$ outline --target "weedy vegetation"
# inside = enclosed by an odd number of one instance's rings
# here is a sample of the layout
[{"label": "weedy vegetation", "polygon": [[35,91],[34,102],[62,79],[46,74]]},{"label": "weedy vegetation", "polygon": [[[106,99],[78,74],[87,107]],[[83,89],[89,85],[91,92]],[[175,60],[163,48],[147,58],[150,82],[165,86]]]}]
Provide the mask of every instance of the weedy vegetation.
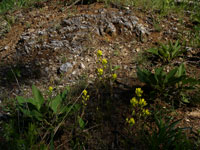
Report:
[{"label": "weedy vegetation", "polygon": [[176,41],[175,45],[174,43],[173,45],[172,41],[169,41],[169,44],[167,45],[161,43],[159,48],[152,48],[148,50],[147,51],[147,52],[152,54],[160,58],[164,63],[168,63],[174,59],[175,58],[181,55],[184,51],[185,50],[181,50],[181,44],[180,46],[179,41]]},{"label": "weedy vegetation", "polygon": [[[162,32],[162,22],[166,17],[170,18],[176,14],[180,20],[180,24],[183,24],[184,14],[190,21],[187,33],[180,33],[182,36],[167,40],[170,42],[163,41],[158,45],[150,47],[141,54],[135,69],[136,75],[134,78],[132,87],[126,87],[122,85],[119,79],[126,78],[120,76],[121,65],[113,65],[112,58],[110,58],[100,49],[94,51],[95,64],[94,79],[89,83],[85,74],[78,84],[66,87],[61,90],[53,85],[44,91],[40,90],[38,86],[32,85],[32,96],[27,96],[22,90],[13,98],[0,95],[3,99],[0,107],[3,113],[0,117],[0,148],[7,150],[32,150],[39,149],[43,150],[66,149],[80,150],[91,149],[125,149],[174,150],[195,150],[200,148],[200,131],[186,126],[183,111],[181,116],[178,110],[183,109],[188,110],[199,107],[200,91],[200,78],[198,72],[198,64],[195,66],[197,70],[197,75],[192,72],[188,62],[184,62],[188,51],[185,51],[188,47],[197,53],[190,54],[192,58],[194,55],[199,56],[200,41],[200,1],[193,1],[155,0],[96,0],[105,4],[105,7],[116,6],[122,6],[122,8],[131,7],[135,10],[144,13],[153,14],[155,17],[152,24],[157,32]],[[4,14],[4,17],[10,29],[15,22],[15,17],[9,17],[5,15],[7,13],[23,7],[33,7],[35,2],[44,2],[40,0],[2,0],[0,3],[0,14]],[[8,81],[17,81],[19,86],[17,78],[22,78],[23,74],[20,68],[16,67],[9,70],[6,77]],[[63,5],[62,12],[68,3],[68,1],[62,1]],[[121,56],[118,49],[114,53],[115,57]],[[147,54],[151,56],[151,61],[144,59]],[[95,1],[81,1],[90,4]],[[66,62],[66,58],[62,58],[61,62]],[[69,5],[76,1],[72,0]],[[147,60],[151,65],[148,66]]]}]

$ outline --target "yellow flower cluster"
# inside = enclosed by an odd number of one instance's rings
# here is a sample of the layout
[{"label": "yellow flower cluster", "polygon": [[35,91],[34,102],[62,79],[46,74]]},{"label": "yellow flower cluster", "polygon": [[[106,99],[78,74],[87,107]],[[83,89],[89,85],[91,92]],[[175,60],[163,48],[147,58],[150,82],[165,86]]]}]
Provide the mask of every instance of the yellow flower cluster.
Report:
[{"label": "yellow flower cluster", "polygon": [[[140,98],[142,97],[142,94],[143,92],[141,88],[136,88],[135,92],[136,96],[137,97],[133,97],[130,101],[132,108],[133,106],[132,116],[135,116],[136,118],[145,117],[149,115],[150,115],[150,113],[148,109],[144,109],[145,106],[147,106],[147,103],[144,98]],[[133,117],[129,119],[126,119],[126,120],[130,125],[134,125],[135,123],[135,121]]]},{"label": "yellow flower cluster", "polygon": [[85,105],[87,105],[87,101],[88,101],[90,97],[87,93],[88,93],[87,90],[83,90],[82,95],[82,101],[83,105],[87,106]]},{"label": "yellow flower cluster", "polygon": [[143,99],[145,98],[140,98],[139,102],[137,103],[142,107],[143,107],[147,105],[147,102]]},{"label": "yellow flower cluster", "polygon": [[147,116],[151,114],[150,113],[148,109],[142,109],[143,116]]},{"label": "yellow flower cluster", "polygon": [[129,119],[127,118],[126,117],[126,122],[132,126],[135,124],[135,119],[133,117]]},{"label": "yellow flower cluster", "polygon": [[130,102],[134,108],[138,103],[138,102],[136,98],[137,97],[133,97],[130,101]]},{"label": "yellow flower cluster", "polygon": [[139,101],[135,98],[137,97],[133,97],[130,101],[130,102],[134,108],[135,107],[138,105],[141,107],[143,107],[147,105],[147,102],[143,99],[145,98],[140,98]]},{"label": "yellow flower cluster", "polygon": [[113,74],[112,75],[112,79],[115,80],[117,79],[117,74],[115,73]]},{"label": "yellow flower cluster", "polygon": [[102,51],[100,50],[97,51],[97,55],[98,57],[102,56]]},{"label": "yellow flower cluster", "polygon": [[[106,75],[106,70],[105,70],[107,67],[108,63],[107,59],[103,58],[103,54],[101,50],[97,50],[98,65],[99,64],[102,66],[99,68],[97,68],[97,75],[98,75],[100,80],[103,78],[101,77],[104,73],[105,74],[104,78]],[[113,72],[113,74],[110,74],[106,77],[108,77],[113,81],[115,81],[117,78],[117,74]]]},{"label": "yellow flower cluster", "polygon": [[143,92],[141,89],[142,88],[136,88],[135,92],[138,97],[141,97]]},{"label": "yellow flower cluster", "polygon": [[102,64],[104,67],[105,68],[106,68],[107,62],[107,61],[104,57],[102,60]]},{"label": "yellow flower cluster", "polygon": [[99,68],[97,70],[99,76],[102,76],[103,74],[103,69]]}]

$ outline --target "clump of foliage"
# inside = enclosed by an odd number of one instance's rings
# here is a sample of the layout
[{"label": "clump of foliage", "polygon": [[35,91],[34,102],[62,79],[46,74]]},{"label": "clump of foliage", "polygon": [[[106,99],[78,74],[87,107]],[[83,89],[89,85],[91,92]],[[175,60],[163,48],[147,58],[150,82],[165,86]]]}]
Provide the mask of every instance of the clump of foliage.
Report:
[{"label": "clump of foliage", "polygon": [[154,73],[145,69],[141,70],[139,67],[137,70],[137,75],[140,81],[145,83],[151,88],[152,88],[154,93],[158,94],[158,96],[165,96],[171,95],[174,93],[179,95],[184,91],[191,89],[194,89],[194,86],[200,83],[199,80],[197,80],[193,78],[191,78],[186,75],[186,71],[183,63],[180,66],[173,69],[168,72],[165,72],[163,67],[157,68],[156,68]]},{"label": "clump of foliage", "polygon": [[164,63],[168,63],[172,61],[172,60],[178,56],[179,56],[185,51],[181,50],[181,44],[180,46],[178,39],[174,45],[172,42],[173,41],[169,41],[168,45],[167,45],[160,43],[160,47],[156,48],[152,48],[148,50],[147,51],[147,52],[152,54],[160,58]]},{"label": "clump of foliage", "polygon": [[150,127],[149,130],[143,130],[143,137],[144,141],[147,146],[149,150],[156,150],[160,149],[165,150],[173,149],[180,150],[188,150],[192,149],[192,145],[191,141],[187,138],[186,134],[183,131],[188,128],[181,128],[177,127],[178,123],[180,123],[180,120],[173,121],[171,117],[167,119],[162,118],[164,117],[159,116],[159,117],[155,115],[154,117],[155,119],[155,126],[154,128]]},{"label": "clump of foliage", "polygon": [[[50,141],[51,147],[55,147],[53,145],[54,137],[60,128],[66,118],[74,114],[80,110],[81,105],[77,103],[73,103],[67,100],[68,89],[65,90],[61,93],[54,97],[51,96],[51,92],[53,91],[53,87],[49,87],[50,96],[46,101],[41,92],[33,85],[32,88],[33,98],[25,98],[21,96],[17,96],[16,112],[10,112],[12,117],[9,122],[5,124],[4,129],[4,135],[7,144],[10,143],[15,143],[14,145],[12,144],[10,148],[12,149],[12,145],[15,146],[15,149],[31,149],[36,148],[43,149],[47,149],[48,145],[46,145],[46,141]],[[81,117],[78,122],[83,126],[80,121]]]}]

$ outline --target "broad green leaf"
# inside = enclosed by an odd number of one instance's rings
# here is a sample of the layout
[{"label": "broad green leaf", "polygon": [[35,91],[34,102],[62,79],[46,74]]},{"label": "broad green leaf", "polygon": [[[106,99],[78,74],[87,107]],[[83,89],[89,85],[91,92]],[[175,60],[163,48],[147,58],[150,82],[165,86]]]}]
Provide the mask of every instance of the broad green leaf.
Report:
[{"label": "broad green leaf", "polygon": [[120,68],[120,67],[121,66],[118,65],[114,66],[115,67],[111,70],[114,71]]},{"label": "broad green leaf", "polygon": [[26,116],[32,118],[34,118],[40,121],[42,121],[42,114],[37,111],[38,110],[33,110],[31,111],[27,109],[20,107],[20,111]]},{"label": "broad green leaf", "polygon": [[17,98],[19,104],[27,103],[27,99],[25,99],[25,98],[21,96],[17,96],[16,98]]},{"label": "broad green leaf", "polygon": [[17,99],[20,105],[24,104],[25,103],[29,103],[35,106],[36,108],[37,106],[37,104],[35,100],[31,98],[28,98],[26,99],[20,96],[17,96]]},{"label": "broad green leaf", "polygon": [[68,89],[65,89],[61,94],[61,99],[64,100],[66,99],[68,91]]},{"label": "broad green leaf", "polygon": [[152,73],[146,70],[141,70],[138,66],[137,71],[137,76],[141,82],[148,83],[150,83],[149,78],[149,77],[151,74]]},{"label": "broad green leaf", "polygon": [[186,70],[185,69],[184,64],[181,64],[178,68],[176,75],[176,77],[180,77],[186,74]]},{"label": "broad green leaf", "polygon": [[149,49],[146,51],[155,55],[160,55],[158,53],[158,49],[152,48],[150,49]]},{"label": "broad green leaf", "polygon": [[37,109],[39,110],[43,104],[44,103],[44,99],[41,93],[36,87],[34,84],[32,87],[33,97],[34,95],[34,100],[35,100],[37,105],[36,106]]},{"label": "broad green leaf", "polygon": [[156,84],[160,86],[162,88],[164,88],[164,83],[163,85],[166,74],[163,70],[163,67],[161,67],[156,69],[155,70],[155,76],[157,83]]},{"label": "broad green leaf", "polygon": [[61,108],[60,106],[60,111],[56,113],[61,114],[62,114],[69,111],[69,107],[67,106],[62,106]]},{"label": "broad green leaf", "polygon": [[85,123],[81,117],[79,116],[78,115],[78,120],[80,128],[83,129],[84,129],[85,125]]},{"label": "broad green leaf", "polygon": [[189,99],[184,96],[182,96],[181,101],[185,103],[190,103],[190,101],[188,100]]},{"label": "broad green leaf", "polygon": [[60,105],[61,105],[62,99],[60,95],[57,96],[52,100],[51,101],[49,104],[50,108],[52,109],[55,114],[56,114]]},{"label": "broad green leaf", "polygon": [[160,58],[164,60],[165,62],[167,60],[168,56],[168,54],[166,53],[167,52],[162,49],[164,48],[160,48],[159,50],[159,54]]},{"label": "broad green leaf", "polygon": [[172,70],[166,75],[164,82],[165,83],[169,82],[172,78],[175,78],[175,75],[177,71],[177,68],[176,68]]},{"label": "broad green leaf", "polygon": [[39,112],[36,110],[34,110],[30,112],[30,114],[31,116],[36,118],[37,120],[42,121],[42,119],[43,115]]}]

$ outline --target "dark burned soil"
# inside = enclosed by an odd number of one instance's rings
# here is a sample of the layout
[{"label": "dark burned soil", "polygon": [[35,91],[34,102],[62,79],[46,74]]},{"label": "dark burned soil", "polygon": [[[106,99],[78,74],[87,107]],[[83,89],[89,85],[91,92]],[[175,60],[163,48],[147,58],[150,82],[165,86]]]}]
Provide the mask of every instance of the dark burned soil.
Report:
[{"label": "dark burned soil", "polygon": [[[91,127],[85,130],[88,138],[88,149],[96,149],[100,148],[109,149],[124,149],[123,140],[127,138],[134,144],[134,140],[124,128],[125,120],[127,112],[126,109],[130,99],[133,95],[133,87],[144,86],[136,78],[136,67],[141,66],[148,68],[152,68],[153,64],[142,55],[145,50],[157,45],[160,41],[165,43],[169,40],[175,41],[181,37],[187,37],[186,31],[190,31],[193,24],[189,21],[189,17],[185,16],[180,24],[178,16],[174,14],[167,16],[161,20],[159,25],[161,29],[155,28],[154,22],[158,17],[154,13],[135,8],[111,6],[107,7],[101,3],[94,3],[87,5],[76,4],[70,8],[64,7],[56,1],[52,1],[47,3],[38,4],[37,8],[18,10],[10,14],[5,14],[9,17],[14,16],[15,21],[10,27],[8,31],[3,31],[10,25],[1,18],[0,29],[2,30],[0,37],[0,102],[8,95],[13,98],[17,95],[22,95],[31,96],[31,85],[34,84],[43,91],[47,90],[47,86],[57,86],[60,91],[67,85],[72,85],[80,81],[83,76],[87,76],[89,83],[93,82],[97,59],[96,54],[97,50],[101,49],[105,57],[114,65],[120,65],[117,82],[118,86],[115,90],[121,95],[120,99],[113,105],[114,109],[110,112],[110,116],[103,116],[108,119],[104,122],[91,122],[98,119],[93,117],[91,112],[87,112],[88,126]],[[171,115],[177,119],[182,119],[180,126],[189,128],[195,131],[200,129],[200,109],[192,105],[189,107],[183,106],[175,110]],[[179,64],[183,61],[187,68],[187,74],[198,78],[200,75],[200,48],[189,48],[184,56],[176,59],[172,64]],[[70,133],[64,133],[56,143],[63,149],[67,149],[69,144],[68,142]],[[20,75],[16,79],[9,76],[13,73],[9,70],[20,71]],[[90,105],[87,111],[96,111],[96,106]],[[163,107],[168,107],[163,102]],[[91,98],[91,102],[96,100]],[[79,139],[87,137],[84,136]]]}]

